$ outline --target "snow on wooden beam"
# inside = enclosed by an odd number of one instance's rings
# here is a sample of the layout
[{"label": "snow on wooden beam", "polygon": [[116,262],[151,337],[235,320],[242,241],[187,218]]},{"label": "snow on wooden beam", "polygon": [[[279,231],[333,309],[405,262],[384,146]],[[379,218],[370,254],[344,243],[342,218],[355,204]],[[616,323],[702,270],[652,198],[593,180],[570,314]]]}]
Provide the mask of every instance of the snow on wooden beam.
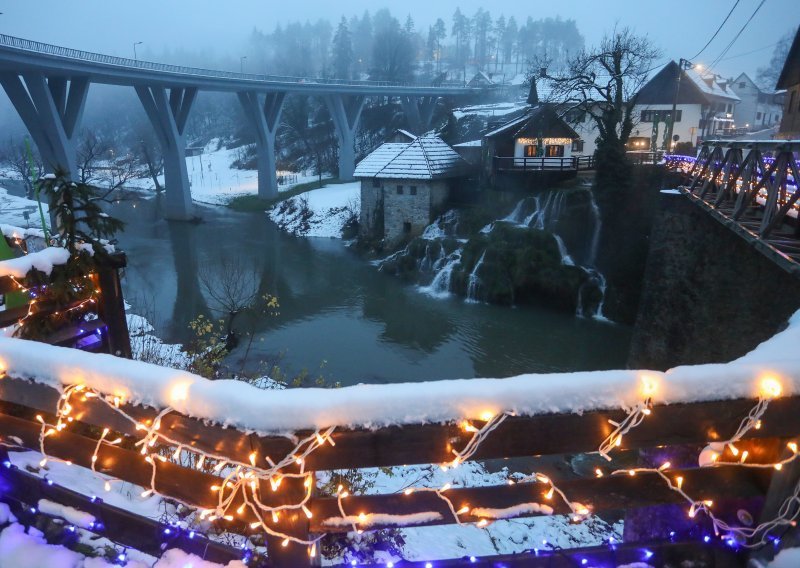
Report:
[{"label": "snow on wooden beam", "polygon": [[0,364],[10,376],[29,379],[59,389],[78,382],[100,392],[121,397],[127,402],[158,408],[170,407],[188,416],[243,430],[271,435],[326,427],[368,428],[447,422],[510,411],[520,417],[556,413],[578,413],[607,409],[631,408],[650,397],[655,405],[759,397],[762,381],[771,378],[784,396],[800,392],[800,354],[795,347],[800,341],[800,312],[791,318],[788,328],[743,357],[730,363],[679,367],[665,372],[620,370],[561,374],[531,374],[505,379],[471,379],[376,385],[359,385],[337,389],[290,389],[282,391],[264,391],[240,381],[222,380],[211,381],[189,373],[105,355],[93,354],[16,339],[0,338]]}]

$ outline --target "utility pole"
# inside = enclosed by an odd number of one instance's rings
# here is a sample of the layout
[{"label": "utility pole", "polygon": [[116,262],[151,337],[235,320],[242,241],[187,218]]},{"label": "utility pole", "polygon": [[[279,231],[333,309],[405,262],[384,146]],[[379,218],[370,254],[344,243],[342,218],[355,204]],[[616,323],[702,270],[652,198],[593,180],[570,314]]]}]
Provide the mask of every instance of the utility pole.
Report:
[{"label": "utility pole", "polygon": [[141,44],[143,43],[142,41],[138,41],[133,43],[134,59],[136,62],[138,59],[136,47],[136,46]]},{"label": "utility pole", "polygon": [[675,92],[674,96],[668,129],[668,150],[670,149],[673,142],[674,125],[677,117],[677,105],[682,76],[684,71],[692,68],[693,64],[688,60],[681,58],[679,61],[679,71],[677,79]]}]

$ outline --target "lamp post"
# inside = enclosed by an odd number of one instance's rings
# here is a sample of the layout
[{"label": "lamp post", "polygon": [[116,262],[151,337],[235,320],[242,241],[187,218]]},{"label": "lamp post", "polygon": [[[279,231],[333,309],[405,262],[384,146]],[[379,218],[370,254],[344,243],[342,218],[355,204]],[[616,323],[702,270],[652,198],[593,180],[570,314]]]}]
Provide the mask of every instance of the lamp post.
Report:
[{"label": "lamp post", "polygon": [[241,56],[240,59],[240,73],[244,74],[243,73],[243,71],[244,63],[247,58],[247,56]]},{"label": "lamp post", "polygon": [[137,52],[136,48],[138,44],[139,45],[143,43],[142,41],[138,41],[133,43],[134,59],[136,62],[138,59]]},{"label": "lamp post", "polygon": [[674,126],[677,116],[677,105],[682,76],[684,71],[692,68],[695,66],[689,61],[682,58],[679,61],[679,69],[673,101],[668,130],[668,144],[671,144],[673,139]]}]

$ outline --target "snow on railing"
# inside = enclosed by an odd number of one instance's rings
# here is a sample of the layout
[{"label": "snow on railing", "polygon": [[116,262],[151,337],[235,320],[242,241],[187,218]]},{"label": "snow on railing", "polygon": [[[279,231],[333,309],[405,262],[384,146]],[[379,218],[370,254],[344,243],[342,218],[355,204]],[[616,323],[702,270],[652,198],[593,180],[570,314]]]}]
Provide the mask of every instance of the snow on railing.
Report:
[{"label": "snow on railing", "polygon": [[800,311],[791,318],[789,327],[744,356],[730,363],[675,367],[665,372],[626,370],[524,375],[501,379],[470,379],[372,385],[362,384],[336,389],[311,388],[264,391],[238,380],[211,380],[189,373],[146,363],[15,339],[0,338],[0,367],[10,375],[29,379],[60,389],[78,383],[129,402],[157,408],[169,408],[186,415],[243,430],[269,434],[335,427],[364,428],[448,422],[506,412],[527,416],[554,413],[576,413],[613,408],[633,408],[641,399],[642,378],[659,385],[653,403],[668,404],[758,397],[760,380],[766,375],[778,377],[786,395],[800,393],[800,354],[795,347],[800,341]]}]

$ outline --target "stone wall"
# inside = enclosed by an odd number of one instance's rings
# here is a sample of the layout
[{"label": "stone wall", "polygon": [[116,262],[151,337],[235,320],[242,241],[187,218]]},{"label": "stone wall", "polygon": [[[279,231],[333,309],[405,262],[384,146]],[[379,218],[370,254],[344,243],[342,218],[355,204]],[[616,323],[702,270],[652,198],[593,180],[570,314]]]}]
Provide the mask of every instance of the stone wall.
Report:
[{"label": "stone wall", "polygon": [[[384,201],[384,236],[387,246],[391,247],[406,239],[421,235],[425,228],[432,220],[447,198],[447,185],[443,182],[428,182],[416,180],[385,180],[383,191]],[[398,192],[398,187],[402,187],[402,194]],[[412,195],[412,188],[416,188],[416,192]]]},{"label": "stone wall", "polygon": [[360,236],[367,239],[382,238],[383,228],[383,189],[381,180],[378,179],[377,188],[373,178],[361,179],[361,206],[359,222],[359,228]]},{"label": "stone wall", "polygon": [[779,331],[794,312],[800,308],[800,273],[791,272],[756,248],[752,241],[727,226],[685,195],[661,192],[660,211],[652,232],[641,301],[629,359],[629,367],[662,370],[678,365],[725,362],[743,355]]}]

